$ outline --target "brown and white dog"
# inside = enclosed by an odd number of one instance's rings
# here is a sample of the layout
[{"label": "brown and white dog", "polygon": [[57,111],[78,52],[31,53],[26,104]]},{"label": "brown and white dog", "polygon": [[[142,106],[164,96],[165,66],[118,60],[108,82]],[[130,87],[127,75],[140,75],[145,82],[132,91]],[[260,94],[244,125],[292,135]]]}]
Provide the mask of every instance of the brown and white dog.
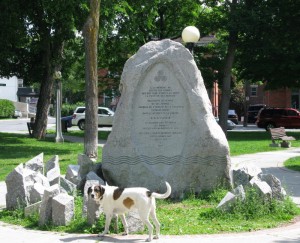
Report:
[{"label": "brown and white dog", "polygon": [[102,186],[96,185],[88,188],[88,195],[97,202],[101,206],[106,217],[105,228],[102,234],[99,234],[99,236],[103,236],[108,233],[111,220],[114,215],[120,215],[125,231],[125,235],[129,234],[128,233],[128,226],[124,214],[129,211],[136,208],[143,223],[146,224],[149,232],[149,237],[146,241],[151,241],[153,233],[153,227],[149,220],[149,214],[153,220],[156,230],[156,236],[153,238],[158,240],[160,232],[160,224],[156,216],[156,204],[155,199],[164,199],[170,196],[171,192],[171,187],[168,182],[164,182],[166,183],[167,191],[163,194],[151,192],[146,188],[137,187],[129,188],[125,188],[125,189],[112,186]]}]

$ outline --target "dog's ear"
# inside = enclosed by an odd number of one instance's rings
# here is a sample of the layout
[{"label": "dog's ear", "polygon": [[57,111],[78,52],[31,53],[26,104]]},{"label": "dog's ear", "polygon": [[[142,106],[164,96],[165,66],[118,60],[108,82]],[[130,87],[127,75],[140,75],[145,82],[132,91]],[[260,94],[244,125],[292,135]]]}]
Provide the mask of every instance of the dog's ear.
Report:
[{"label": "dog's ear", "polygon": [[100,197],[101,196],[105,193],[105,188],[104,188],[101,186],[95,186],[94,190],[99,193]]},{"label": "dog's ear", "polygon": [[90,195],[92,191],[92,187],[89,187],[87,192],[88,194],[89,195]]},{"label": "dog's ear", "polygon": [[103,187],[101,187],[102,191],[101,190],[101,195],[104,195],[105,191],[105,188]]}]

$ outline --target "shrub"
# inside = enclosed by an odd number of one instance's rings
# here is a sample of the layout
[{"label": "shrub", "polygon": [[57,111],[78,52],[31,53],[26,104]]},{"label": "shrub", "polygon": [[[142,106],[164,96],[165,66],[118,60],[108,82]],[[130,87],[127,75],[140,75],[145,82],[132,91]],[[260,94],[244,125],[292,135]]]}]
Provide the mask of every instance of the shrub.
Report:
[{"label": "shrub", "polygon": [[8,118],[13,116],[15,108],[13,102],[9,100],[4,99],[0,99],[0,118]]},{"label": "shrub", "polygon": [[[75,104],[63,104],[61,108],[61,116],[63,117],[73,115],[73,113],[76,107],[81,106],[85,106],[85,103],[83,102],[79,102]],[[50,108],[50,115],[54,116],[55,114],[55,106],[54,106]]]},{"label": "shrub", "polygon": [[243,220],[247,221],[252,220],[257,220],[271,218],[276,221],[283,220],[291,220],[295,215],[299,214],[299,209],[295,203],[288,197],[282,201],[274,199],[268,199],[264,198],[253,188],[248,188],[246,191],[246,195],[245,200],[237,200],[232,206],[229,211],[226,211],[215,208],[209,210],[201,214],[201,218],[212,219],[219,219],[221,218],[229,220]]},{"label": "shrub", "polygon": [[72,104],[63,104],[62,109],[62,116],[68,116],[73,115],[73,113],[76,108],[76,107],[81,106],[85,106],[85,103],[81,102],[80,103]]}]

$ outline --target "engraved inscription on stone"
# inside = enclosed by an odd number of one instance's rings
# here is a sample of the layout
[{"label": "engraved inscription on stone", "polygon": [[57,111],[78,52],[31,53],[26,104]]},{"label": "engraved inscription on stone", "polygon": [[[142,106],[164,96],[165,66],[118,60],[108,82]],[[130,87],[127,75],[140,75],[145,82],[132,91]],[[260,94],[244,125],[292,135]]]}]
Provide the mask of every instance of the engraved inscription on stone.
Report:
[{"label": "engraved inscription on stone", "polygon": [[132,136],[136,146],[140,153],[147,156],[154,156],[163,154],[166,156],[174,156],[180,154],[184,144],[186,132],[187,122],[189,120],[187,111],[188,107],[188,103],[178,79],[175,76],[170,70],[166,64],[159,63],[153,66],[143,79],[140,84],[135,96],[134,107],[135,112],[133,116],[133,127],[134,127]]}]

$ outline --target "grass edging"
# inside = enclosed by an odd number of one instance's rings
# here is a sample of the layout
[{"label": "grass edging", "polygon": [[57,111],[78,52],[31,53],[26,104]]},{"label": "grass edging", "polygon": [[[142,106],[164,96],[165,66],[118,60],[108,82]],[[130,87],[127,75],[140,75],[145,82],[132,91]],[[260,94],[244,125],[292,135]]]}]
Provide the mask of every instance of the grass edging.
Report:
[{"label": "grass edging", "polygon": [[292,170],[300,172],[300,156],[296,156],[296,157],[291,158],[287,160],[284,162],[284,166],[289,169]]}]

